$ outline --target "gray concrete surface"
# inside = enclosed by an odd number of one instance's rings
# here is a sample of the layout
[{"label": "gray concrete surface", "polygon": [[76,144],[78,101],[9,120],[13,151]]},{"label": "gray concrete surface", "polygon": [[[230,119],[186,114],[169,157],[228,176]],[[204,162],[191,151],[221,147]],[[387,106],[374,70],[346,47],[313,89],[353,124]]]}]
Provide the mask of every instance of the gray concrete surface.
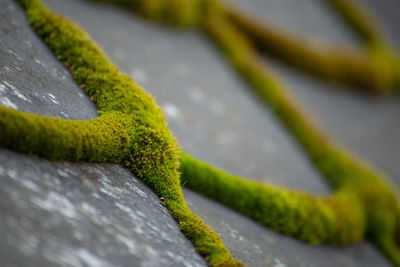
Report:
[{"label": "gray concrete surface", "polygon": [[[231,172],[262,181],[316,193],[328,193],[329,189],[276,118],[251,96],[246,84],[235,75],[215,48],[205,37],[191,31],[178,31],[145,21],[117,8],[75,0],[44,0],[49,7],[76,20],[103,48],[120,69],[133,77],[151,93],[167,115],[170,127],[178,139],[184,150],[199,158]],[[30,265],[93,266],[105,265],[138,266],[178,266],[185,263],[189,266],[205,264],[181,234],[154,194],[125,170],[115,165],[56,163],[33,157],[0,150],[0,176],[6,181],[2,189],[0,233],[5,241],[0,248],[0,257],[17,266]],[[75,119],[86,119],[97,115],[95,108],[62,67],[30,31],[18,7],[10,0],[0,0],[1,21],[0,74],[0,104],[36,113]],[[389,266],[385,259],[367,242],[346,248],[323,246],[314,247],[275,233],[228,209],[188,190],[183,191],[191,208],[218,232],[227,246],[235,256],[251,266]],[[329,91],[321,84],[274,63],[274,67],[289,81],[294,92],[326,129],[350,127],[343,134],[362,131],[373,113],[378,122],[382,118],[371,110],[354,128],[342,118],[341,105],[352,106],[351,114],[362,114],[375,106],[367,106],[370,101],[351,94]],[[310,21],[293,29],[307,31],[311,35],[333,41],[354,43],[353,39],[336,20],[334,16],[328,15],[327,28],[315,29]],[[325,18],[325,9],[317,4],[302,7],[303,16]],[[394,102],[393,111],[387,110],[387,124],[394,124],[398,105]],[[293,13],[282,13],[282,18],[291,19],[300,7],[290,9]],[[370,146],[380,135],[371,135],[364,147]],[[243,4],[258,6],[262,1],[248,2]],[[383,153],[387,147],[378,142],[377,146]],[[279,8],[273,13],[290,12],[285,8]],[[386,172],[397,171],[389,163]],[[268,12],[264,4],[257,10]],[[333,132],[334,137],[343,141],[338,133]],[[49,79],[49,84],[39,84],[45,79]],[[34,57],[43,63],[36,66]],[[15,48],[14,54],[6,49]],[[392,148],[394,155],[400,151]],[[54,66],[56,75],[49,66]]]}]

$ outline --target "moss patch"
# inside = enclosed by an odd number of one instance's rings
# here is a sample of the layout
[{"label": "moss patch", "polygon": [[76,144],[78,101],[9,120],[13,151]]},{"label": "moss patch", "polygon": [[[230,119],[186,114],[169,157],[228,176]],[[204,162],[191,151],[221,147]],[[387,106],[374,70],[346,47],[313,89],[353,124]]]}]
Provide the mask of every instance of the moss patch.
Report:
[{"label": "moss patch", "polygon": [[119,72],[87,35],[69,20],[51,12],[43,6],[39,0],[19,0],[18,2],[25,10],[31,26],[55,55],[70,71],[75,80],[95,102],[100,113],[100,117],[87,121],[72,121],[45,117],[12,110],[4,107],[0,107],[0,145],[27,153],[34,153],[51,159],[80,160],[95,162],[111,162],[120,163],[127,167],[159,196],[185,235],[194,245],[198,252],[202,255],[214,266],[238,266],[243,265],[234,259],[223,244],[219,236],[197,216],[190,211],[185,202],[180,186],[179,161],[180,149],[175,139],[166,126],[164,115],[151,96],[125,75]]}]

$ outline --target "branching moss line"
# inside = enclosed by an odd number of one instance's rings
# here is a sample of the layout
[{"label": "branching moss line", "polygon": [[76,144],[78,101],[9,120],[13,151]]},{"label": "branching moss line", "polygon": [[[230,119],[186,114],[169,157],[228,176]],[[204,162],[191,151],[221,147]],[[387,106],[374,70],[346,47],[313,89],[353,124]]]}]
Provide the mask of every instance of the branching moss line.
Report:
[{"label": "branching moss line", "polygon": [[371,90],[372,92],[381,93],[394,87],[397,77],[393,77],[394,73],[387,67],[379,66],[383,64],[389,65],[390,61],[378,65],[374,57],[365,49],[363,50],[352,47],[344,47],[330,46],[321,42],[313,42],[302,37],[286,31],[270,24],[263,23],[252,16],[238,9],[228,8],[227,13],[236,26],[243,30],[261,49],[273,56],[291,65],[316,76],[332,82],[361,86],[361,88]]},{"label": "branching moss line", "polygon": [[258,59],[248,40],[227,21],[220,16],[211,16],[207,25],[208,32],[220,47],[228,59],[236,69],[250,84],[258,96],[275,112],[282,122],[286,126],[306,152],[309,157],[324,176],[332,185],[336,194],[342,195],[344,194],[358,202],[364,207],[365,212],[367,235],[377,246],[395,265],[400,266],[400,257],[395,244],[395,236],[399,230],[399,202],[395,188],[385,176],[333,143],[319,130],[310,121],[302,110],[295,102],[283,85]]},{"label": "branching moss line", "polygon": [[31,26],[44,41],[59,60],[63,62],[71,72],[74,79],[86,92],[98,106],[100,117],[87,121],[70,121],[24,113],[0,107],[0,145],[23,152],[37,154],[51,159],[78,160],[121,163],[131,169],[133,173],[152,189],[160,197],[172,216],[179,224],[180,229],[193,244],[199,253],[205,257],[212,266],[241,266],[242,264],[234,259],[224,245],[218,235],[197,216],[190,211],[185,202],[180,185],[179,163],[180,149],[175,139],[167,128],[163,114],[151,96],[125,75],[120,73],[109,61],[87,35],[69,20],[51,12],[43,6],[39,0],[18,0],[17,2],[24,8]]},{"label": "branching moss line", "polygon": [[[87,121],[72,121],[35,115],[0,107],[0,146],[53,159],[80,161],[120,163],[127,167],[159,196],[173,217],[179,224],[180,229],[202,255],[214,266],[240,266],[225,247],[217,234],[187,207],[180,186],[180,171],[184,182],[190,188],[231,208],[248,216],[262,225],[312,244],[325,243],[344,245],[355,243],[365,235],[383,252],[394,265],[400,266],[400,258],[396,242],[400,242],[400,211],[397,193],[386,177],[332,142],[323,132],[316,127],[274,74],[260,60],[251,42],[264,34],[264,29],[240,14],[227,12],[217,1],[201,0],[96,0],[121,5],[154,20],[198,27],[208,34],[218,45],[234,68],[247,80],[256,93],[275,113],[304,149],[310,159],[331,185],[334,191],[330,196],[317,196],[256,183],[224,172],[181,152],[177,142],[168,129],[163,114],[151,96],[109,62],[102,52],[78,26],[46,9],[39,0],[16,0],[24,8],[31,26],[56,56],[71,72],[75,80],[95,102],[99,109],[100,117]],[[353,60],[338,59],[327,76],[345,80],[372,78],[370,82],[382,85],[394,77],[393,67],[395,62],[390,51],[380,43],[370,47],[374,57],[372,63],[355,74],[354,69],[360,67],[359,62],[370,62],[363,55]],[[330,52],[311,52],[302,44],[292,45],[298,41],[277,35],[271,31],[268,38],[276,50],[281,41],[284,48],[281,56],[289,61],[295,53],[311,56],[315,65],[322,64]],[[242,19],[247,28],[253,27],[256,33],[250,40],[234,22]],[[333,70],[342,64],[345,71],[339,74]],[[374,74],[375,68],[382,68],[382,74]]]}]

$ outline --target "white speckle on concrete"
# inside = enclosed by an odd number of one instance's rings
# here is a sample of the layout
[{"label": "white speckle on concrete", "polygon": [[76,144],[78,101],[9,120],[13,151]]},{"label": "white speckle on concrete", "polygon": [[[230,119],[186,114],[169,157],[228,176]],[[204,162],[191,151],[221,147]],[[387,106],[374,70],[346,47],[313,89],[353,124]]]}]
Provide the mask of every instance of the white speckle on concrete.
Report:
[{"label": "white speckle on concrete", "polygon": [[115,205],[116,206],[122,211],[127,214],[133,219],[138,219],[137,215],[132,211],[132,209],[118,202],[116,202]]},{"label": "white speckle on concrete", "polygon": [[100,190],[100,192],[111,197],[115,199],[120,199],[120,196],[116,194],[114,194],[116,193],[112,191],[114,190],[110,190],[110,187],[108,188],[101,187]]},{"label": "white speckle on concrete", "polygon": [[83,267],[105,267],[116,266],[103,259],[91,252],[86,249],[82,248],[73,248],[65,246],[65,245],[56,251],[55,252],[55,248],[59,248],[59,246],[54,245],[54,248],[44,250],[43,256],[51,261],[52,261],[58,265],[66,266]]},{"label": "white speckle on concrete", "polygon": [[6,90],[6,86],[4,84],[0,83],[0,94],[6,93],[5,92]]},{"label": "white speckle on concrete", "polygon": [[202,90],[201,88],[197,87],[191,87],[188,92],[189,98],[196,103],[201,104],[199,103],[203,103],[206,99],[206,96]]},{"label": "white speckle on concrete", "polygon": [[59,104],[59,102],[58,102],[53,94],[49,93],[48,96],[49,96],[51,101],[55,104]]},{"label": "white speckle on concrete", "polygon": [[135,187],[134,191],[139,195],[142,197],[143,197],[147,198],[147,194],[143,191],[140,189],[136,187]]},{"label": "white speckle on concrete", "polygon": [[117,234],[116,237],[116,239],[125,245],[128,249],[129,253],[136,255],[138,253],[138,249],[136,243],[133,239],[130,239],[121,234]]},{"label": "white speckle on concrete", "polygon": [[78,93],[78,96],[82,98],[84,97],[84,94],[82,93]]},{"label": "white speckle on concrete", "polygon": [[177,106],[173,104],[168,102],[163,105],[162,108],[164,111],[168,119],[171,119],[178,120],[178,121],[182,119],[182,115],[180,110]]},{"label": "white speckle on concrete", "polygon": [[102,187],[100,188],[100,192],[111,197],[115,199],[120,199],[123,192],[123,190],[119,188],[112,185],[111,184],[109,179],[103,173],[99,171],[99,173],[101,176],[100,183],[101,181]]},{"label": "white speckle on concrete", "polygon": [[56,68],[53,67],[50,72],[53,77],[58,78],[59,76],[58,77],[58,72]]},{"label": "white speckle on concrete", "polygon": [[274,267],[286,267],[286,265],[282,263],[279,259],[275,259],[275,263]]},{"label": "white speckle on concrete", "polygon": [[85,202],[84,202],[80,204],[80,207],[83,212],[90,216],[95,217],[99,214],[98,213],[96,209],[92,206],[89,204]]},{"label": "white speckle on concrete", "polygon": [[29,40],[27,40],[26,43],[29,48],[33,47],[32,46],[32,42]]},{"label": "white speckle on concrete", "polygon": [[136,210],[137,215],[138,215],[143,218],[147,217],[146,216],[146,215],[138,210]]},{"label": "white speckle on concrete", "polygon": [[22,61],[22,59],[17,53],[10,49],[6,50],[11,54],[15,56],[19,61]]},{"label": "white speckle on concrete", "polygon": [[11,93],[21,99],[27,102],[31,103],[31,100],[26,97],[26,96],[19,92],[19,90],[17,88],[6,81],[3,81],[6,86],[11,89]]},{"label": "white speckle on concrete", "polygon": [[68,218],[75,219],[79,216],[78,215],[74,206],[67,198],[63,196],[58,193],[52,191],[47,194],[47,195],[45,199],[40,198],[36,198],[36,197],[32,199],[32,203],[33,203],[41,208],[50,212],[58,212],[60,213],[64,216]]},{"label": "white speckle on concrete", "polygon": [[43,67],[47,66],[46,65],[45,63],[36,58],[34,58],[34,60],[35,62]]},{"label": "white speckle on concrete", "polygon": [[149,79],[148,74],[142,69],[138,68],[131,70],[131,75],[138,83],[143,84],[147,83]]},{"label": "white speckle on concrete", "polygon": [[81,240],[80,241],[84,240],[84,234],[82,232],[78,231],[74,231],[73,236],[74,234],[74,238],[77,240]]},{"label": "white speckle on concrete", "polygon": [[9,177],[13,179],[16,179],[17,177],[17,172],[15,170],[11,169],[8,169],[10,170],[6,170],[8,171],[6,172]]},{"label": "white speckle on concrete", "polygon": [[60,169],[57,169],[57,174],[65,178],[68,178],[69,176],[70,175],[66,172]]},{"label": "white speckle on concrete", "polygon": [[100,258],[96,255],[92,253],[85,249],[79,249],[76,254],[79,258],[84,264],[84,266],[96,266],[101,267],[106,266],[110,266],[110,264],[106,262],[102,259]]},{"label": "white speckle on concrete", "polygon": [[64,118],[68,118],[69,117],[68,114],[63,111],[60,112],[60,113]]},{"label": "white speckle on concrete", "polygon": [[37,237],[30,235],[26,237],[25,236],[25,240],[19,244],[19,248],[23,254],[24,253],[26,255],[31,255],[35,254],[39,243],[39,241]]},{"label": "white speckle on concrete", "polygon": [[18,108],[17,105],[12,102],[6,97],[0,97],[0,103],[5,106],[11,108],[16,109]]},{"label": "white speckle on concrete", "polygon": [[35,183],[30,180],[20,180],[22,185],[27,188],[31,190],[36,192],[40,192],[40,190],[39,186],[35,184]]},{"label": "white speckle on concrete", "polygon": [[3,69],[7,70],[5,71],[10,71],[11,69],[7,66],[3,66]]},{"label": "white speckle on concrete", "polygon": [[132,191],[136,193],[142,197],[144,198],[148,198],[147,194],[136,186],[136,185],[130,183],[126,183],[126,186]]}]

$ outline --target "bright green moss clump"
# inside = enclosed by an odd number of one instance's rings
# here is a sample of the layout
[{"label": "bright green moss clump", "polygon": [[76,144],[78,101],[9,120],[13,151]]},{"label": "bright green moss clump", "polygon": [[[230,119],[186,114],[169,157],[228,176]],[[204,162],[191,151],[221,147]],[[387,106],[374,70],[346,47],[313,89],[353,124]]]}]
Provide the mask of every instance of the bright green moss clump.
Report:
[{"label": "bright green moss clump", "polygon": [[214,266],[241,266],[240,262],[234,260],[216,233],[199,218],[190,211],[184,200],[180,185],[180,175],[178,171],[180,149],[175,139],[167,128],[163,114],[151,96],[125,75],[120,73],[109,61],[87,35],[67,19],[61,17],[49,11],[37,0],[19,0],[20,5],[25,9],[30,24],[57,57],[71,72],[73,77],[98,106],[100,117],[87,121],[72,121],[45,117],[21,112],[0,106],[0,145],[22,152],[37,154],[51,159],[78,160],[97,162],[110,162],[121,163],[131,169],[134,174],[141,179],[161,198],[183,233],[189,238],[199,252]]},{"label": "bright green moss clump", "polygon": [[181,160],[182,182],[189,188],[221,203],[253,219],[262,225],[279,232],[283,233],[312,244],[326,243],[344,245],[352,244],[360,240],[364,234],[365,228],[365,221],[363,208],[354,196],[343,194],[336,194],[331,197],[317,197],[304,193],[295,192],[285,189],[249,181],[239,177],[234,176],[212,167],[205,163],[197,160],[184,153]]}]

